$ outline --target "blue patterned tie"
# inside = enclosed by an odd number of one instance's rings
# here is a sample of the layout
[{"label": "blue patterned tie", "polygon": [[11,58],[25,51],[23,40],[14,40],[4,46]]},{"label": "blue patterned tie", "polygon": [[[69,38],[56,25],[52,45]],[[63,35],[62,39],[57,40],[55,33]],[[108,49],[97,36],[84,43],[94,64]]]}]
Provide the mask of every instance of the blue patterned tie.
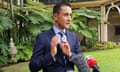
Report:
[{"label": "blue patterned tie", "polygon": [[58,33],[62,39],[63,35],[64,37],[64,32],[60,31],[62,32],[58,32]]},{"label": "blue patterned tie", "polygon": [[[58,35],[59,33],[61,40],[60,38],[61,43],[63,43],[62,38],[64,37],[66,40],[66,36],[64,32],[58,32]],[[64,62],[66,65],[67,62],[66,57],[67,56],[63,55]]]},{"label": "blue patterned tie", "polygon": [[60,43],[64,43],[63,40],[63,38],[65,42],[67,39],[65,33],[62,31],[57,33],[60,35]]}]

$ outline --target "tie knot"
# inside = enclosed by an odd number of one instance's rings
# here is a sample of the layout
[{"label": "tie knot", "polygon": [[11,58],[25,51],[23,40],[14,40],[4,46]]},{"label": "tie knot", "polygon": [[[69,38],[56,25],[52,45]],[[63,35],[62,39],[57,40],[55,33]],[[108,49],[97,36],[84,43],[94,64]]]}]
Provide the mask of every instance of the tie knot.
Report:
[{"label": "tie knot", "polygon": [[62,37],[65,35],[64,32],[60,31],[62,32],[58,32],[58,34]]},{"label": "tie knot", "polygon": [[64,43],[64,41],[68,41],[67,40],[66,36],[64,32],[58,32],[58,34],[60,37],[60,43]]}]

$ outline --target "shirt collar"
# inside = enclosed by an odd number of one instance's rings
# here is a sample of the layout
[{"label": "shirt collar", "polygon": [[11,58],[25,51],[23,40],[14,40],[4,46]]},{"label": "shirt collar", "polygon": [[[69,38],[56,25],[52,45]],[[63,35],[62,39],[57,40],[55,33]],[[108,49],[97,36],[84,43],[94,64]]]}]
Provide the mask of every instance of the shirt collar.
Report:
[{"label": "shirt collar", "polygon": [[54,25],[53,28],[53,29],[56,35],[59,31],[60,33],[62,30],[65,34],[66,30],[65,29],[61,30]]}]

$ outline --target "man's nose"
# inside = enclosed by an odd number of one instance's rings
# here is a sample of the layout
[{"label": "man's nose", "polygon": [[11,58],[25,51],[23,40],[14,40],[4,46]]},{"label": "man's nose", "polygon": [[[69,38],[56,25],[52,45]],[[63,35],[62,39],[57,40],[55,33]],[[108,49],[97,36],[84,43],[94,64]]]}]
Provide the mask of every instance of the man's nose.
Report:
[{"label": "man's nose", "polygon": [[71,14],[68,18],[68,21],[71,21],[72,19]]}]

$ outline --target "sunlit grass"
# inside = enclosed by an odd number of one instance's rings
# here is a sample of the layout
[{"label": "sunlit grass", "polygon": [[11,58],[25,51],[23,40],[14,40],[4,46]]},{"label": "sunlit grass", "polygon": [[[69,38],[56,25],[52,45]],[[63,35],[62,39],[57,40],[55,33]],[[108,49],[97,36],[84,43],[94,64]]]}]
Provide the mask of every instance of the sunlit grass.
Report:
[{"label": "sunlit grass", "polygon": [[109,50],[105,50],[92,52],[86,52],[83,54],[87,55],[91,55],[97,59],[101,72],[119,72],[120,70],[120,49],[113,49]]}]

